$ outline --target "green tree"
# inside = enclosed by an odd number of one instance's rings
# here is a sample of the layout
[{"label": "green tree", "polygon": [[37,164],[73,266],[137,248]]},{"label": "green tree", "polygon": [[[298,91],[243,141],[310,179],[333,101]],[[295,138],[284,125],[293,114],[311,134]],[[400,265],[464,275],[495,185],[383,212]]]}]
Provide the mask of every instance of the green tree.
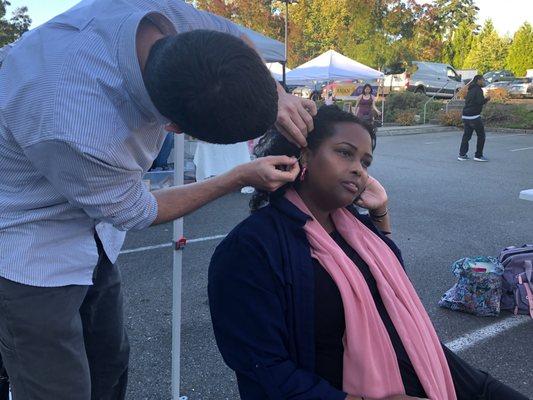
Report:
[{"label": "green tree", "polygon": [[446,43],[445,47],[446,49],[443,55],[443,60],[448,63],[459,69],[463,68],[466,58],[471,51],[475,36],[474,33],[475,25],[470,24],[468,21],[462,21],[453,33],[450,41]]},{"label": "green tree", "polygon": [[485,23],[481,32],[474,40],[471,50],[465,60],[463,67],[477,69],[479,73],[484,73],[493,70],[501,69],[505,68],[507,55],[511,41],[507,38],[501,38],[496,31],[491,20],[489,18]]},{"label": "green tree", "polygon": [[252,29],[272,38],[279,39],[283,39],[283,26],[284,24],[283,15],[279,13],[277,8],[273,6],[273,0],[197,0],[193,3],[199,8],[230,19],[236,23]]},{"label": "green tree", "polygon": [[475,26],[476,17],[479,9],[474,3],[474,0],[435,0],[434,5],[436,11],[439,30],[439,32],[445,40],[450,39],[453,33],[461,23],[465,23],[471,26]]},{"label": "green tree", "polygon": [[533,27],[527,22],[525,22],[514,35],[512,43],[509,50],[506,62],[507,67],[517,76],[523,76],[526,74],[526,70],[533,67]]},{"label": "green tree", "polygon": [[5,18],[7,12],[6,8],[11,5],[9,1],[5,0],[0,0],[0,47],[15,41],[17,39],[25,32],[28,30],[31,24],[31,20],[29,16],[27,7],[20,7],[14,10],[10,19]]}]

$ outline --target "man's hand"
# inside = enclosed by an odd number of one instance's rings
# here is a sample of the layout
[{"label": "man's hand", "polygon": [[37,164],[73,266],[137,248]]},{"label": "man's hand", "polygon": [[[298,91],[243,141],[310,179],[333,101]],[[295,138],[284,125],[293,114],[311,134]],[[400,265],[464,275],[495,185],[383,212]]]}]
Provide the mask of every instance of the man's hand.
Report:
[{"label": "man's hand", "polygon": [[235,171],[238,175],[239,186],[252,186],[258,189],[271,192],[276,190],[287,183],[295,180],[300,170],[299,165],[296,158],[285,156],[270,156],[257,159],[249,163],[236,167]]},{"label": "man's hand", "polygon": [[278,84],[278,114],[276,124],[277,129],[290,141],[300,147],[307,146],[306,136],[313,128],[313,121],[312,117],[316,114],[317,110],[316,105],[313,100],[299,98],[299,97],[286,93],[282,86]]}]

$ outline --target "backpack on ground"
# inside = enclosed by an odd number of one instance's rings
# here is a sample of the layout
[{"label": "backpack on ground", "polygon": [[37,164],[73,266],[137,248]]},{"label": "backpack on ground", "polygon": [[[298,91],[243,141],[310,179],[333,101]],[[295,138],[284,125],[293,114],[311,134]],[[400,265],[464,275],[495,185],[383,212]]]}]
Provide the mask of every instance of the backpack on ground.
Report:
[{"label": "backpack on ground", "polygon": [[529,244],[518,247],[513,246],[503,249],[500,254],[499,259],[504,268],[502,287],[501,309],[510,311],[515,314],[530,314],[533,319],[533,245]]}]

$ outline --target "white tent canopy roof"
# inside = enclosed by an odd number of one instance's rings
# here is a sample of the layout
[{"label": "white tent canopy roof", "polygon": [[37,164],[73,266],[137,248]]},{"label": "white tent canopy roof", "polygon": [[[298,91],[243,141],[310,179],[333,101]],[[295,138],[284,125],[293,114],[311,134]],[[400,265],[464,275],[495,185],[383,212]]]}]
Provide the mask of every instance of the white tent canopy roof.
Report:
[{"label": "white tent canopy roof", "polygon": [[[274,78],[278,81],[282,81],[283,69],[283,65],[278,62],[272,63],[268,63],[267,61],[266,65],[269,70]],[[290,71],[290,69],[286,67],[286,72]]]},{"label": "white tent canopy roof", "polygon": [[242,26],[238,26],[241,32],[245,33],[251,40],[254,44],[256,48],[266,62],[283,62],[285,59],[285,52],[283,43],[265,36],[259,33],[248,28]]},{"label": "white tent canopy roof", "polygon": [[359,79],[368,80],[377,79],[383,77],[383,73],[347,57],[333,50],[329,50],[321,55],[307,62],[287,73],[286,77],[287,83],[307,81],[307,82],[320,81],[347,80]]}]

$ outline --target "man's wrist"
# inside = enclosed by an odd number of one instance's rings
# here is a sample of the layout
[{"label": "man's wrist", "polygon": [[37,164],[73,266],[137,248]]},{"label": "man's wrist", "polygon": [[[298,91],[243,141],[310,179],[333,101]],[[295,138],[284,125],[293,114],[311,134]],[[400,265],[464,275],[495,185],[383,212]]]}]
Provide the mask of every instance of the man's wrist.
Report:
[{"label": "man's wrist", "polygon": [[245,186],[247,186],[245,169],[246,164],[240,165],[234,168],[227,173],[225,177],[228,180],[224,184],[228,186],[231,192],[232,191],[238,190]]}]

